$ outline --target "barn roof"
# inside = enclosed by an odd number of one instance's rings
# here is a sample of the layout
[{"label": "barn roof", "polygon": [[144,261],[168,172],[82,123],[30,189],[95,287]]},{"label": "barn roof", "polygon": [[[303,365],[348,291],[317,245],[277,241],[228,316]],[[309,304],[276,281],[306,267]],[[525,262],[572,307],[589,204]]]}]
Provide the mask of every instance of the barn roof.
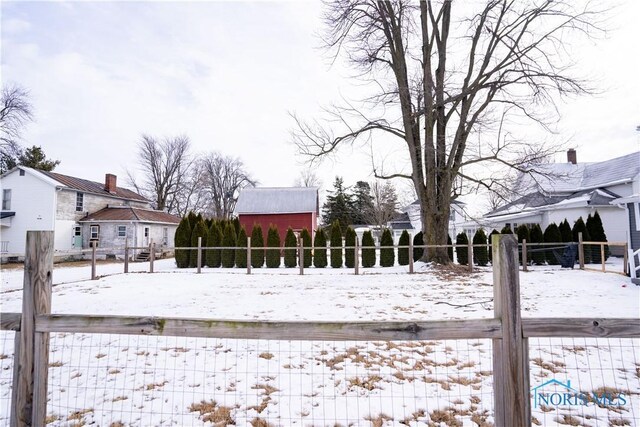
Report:
[{"label": "barn roof", "polygon": [[267,214],[290,213],[309,213],[314,212],[318,213],[318,188],[314,187],[250,187],[242,190],[239,195],[235,210],[236,214]]},{"label": "barn roof", "polygon": [[80,222],[119,221],[126,221],[149,222],[177,224],[181,221],[180,217],[161,211],[149,209],[136,208],[128,206],[120,206],[116,207],[106,207],[81,219]]}]

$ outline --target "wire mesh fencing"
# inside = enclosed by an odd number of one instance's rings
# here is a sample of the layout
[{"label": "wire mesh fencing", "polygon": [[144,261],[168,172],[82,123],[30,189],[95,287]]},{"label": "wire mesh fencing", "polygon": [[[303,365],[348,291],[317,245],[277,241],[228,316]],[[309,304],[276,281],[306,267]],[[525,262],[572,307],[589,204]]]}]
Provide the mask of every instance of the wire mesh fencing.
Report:
[{"label": "wire mesh fencing", "polygon": [[640,339],[601,338],[529,338],[529,347],[532,420],[533,425],[551,426],[556,425],[587,426],[640,426]]},{"label": "wire mesh fencing", "polygon": [[14,351],[16,332],[2,330],[0,333],[0,425],[9,425],[10,415],[11,397],[13,384]]},{"label": "wire mesh fencing", "polygon": [[170,425],[246,425],[259,426],[318,425],[368,426],[373,425],[491,425],[493,404],[491,340],[383,342],[274,341],[94,334],[71,334],[51,333],[49,368],[47,420],[51,425],[66,425],[70,422],[89,425],[123,426]]}]

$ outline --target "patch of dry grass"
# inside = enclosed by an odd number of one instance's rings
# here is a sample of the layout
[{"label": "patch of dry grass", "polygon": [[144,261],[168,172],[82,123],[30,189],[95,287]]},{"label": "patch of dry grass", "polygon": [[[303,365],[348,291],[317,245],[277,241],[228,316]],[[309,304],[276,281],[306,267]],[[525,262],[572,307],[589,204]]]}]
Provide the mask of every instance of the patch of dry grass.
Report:
[{"label": "patch of dry grass", "polygon": [[203,400],[199,403],[194,403],[190,405],[189,412],[199,412],[199,418],[204,422],[210,422],[217,427],[221,427],[231,425],[235,425],[235,419],[230,415],[233,408],[219,405],[214,400],[206,401]]}]

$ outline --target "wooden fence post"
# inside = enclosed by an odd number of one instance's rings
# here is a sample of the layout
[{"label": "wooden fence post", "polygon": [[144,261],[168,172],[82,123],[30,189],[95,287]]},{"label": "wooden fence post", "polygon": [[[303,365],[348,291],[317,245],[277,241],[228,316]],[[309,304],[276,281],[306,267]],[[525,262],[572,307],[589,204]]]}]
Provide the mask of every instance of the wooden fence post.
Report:
[{"label": "wooden fence post", "polygon": [[601,260],[602,272],[605,272],[605,254],[604,243],[601,243],[600,246]]},{"label": "wooden fence post", "polygon": [[584,249],[582,232],[578,232],[578,247],[579,267],[580,269],[584,269],[585,260],[584,255]]},{"label": "wooden fence post", "polygon": [[528,271],[527,258],[528,258],[527,253],[527,243],[526,239],[522,239],[522,249],[521,260],[523,268],[523,271],[527,272]]},{"label": "wooden fence post", "polygon": [[355,238],[354,257],[354,273],[355,275],[359,275],[359,263],[360,265],[359,258],[359,241],[357,236],[357,234]]},{"label": "wooden fence post", "polygon": [[150,249],[150,258],[149,273],[154,273],[155,250],[155,242],[152,242],[149,247]]},{"label": "wooden fence post", "polygon": [[200,236],[198,237],[197,246],[198,246],[197,251],[197,274],[201,274],[202,256],[202,237]]},{"label": "wooden fence post", "polygon": [[408,248],[409,256],[409,274],[413,274],[414,272],[414,268],[413,249],[413,236],[410,236],[409,243],[409,250]]},{"label": "wooden fence post", "polygon": [[501,320],[502,330],[502,338],[493,339],[493,358],[495,425],[500,427],[515,426],[527,426],[531,424],[529,381],[528,339],[523,338],[520,304],[518,254],[518,243],[514,235],[495,234],[492,238],[492,247],[494,298],[494,318]]},{"label": "wooden fence post", "polygon": [[129,255],[128,238],[125,243],[124,256],[124,273],[128,273],[129,271]]},{"label": "wooden fence post", "polygon": [[251,274],[251,238],[249,235],[247,238],[247,274]]},{"label": "wooden fence post", "polygon": [[96,243],[98,243],[94,241],[92,242],[91,243],[92,250],[91,261],[91,280],[96,280],[97,277],[96,272]]},{"label": "wooden fence post", "polygon": [[14,374],[18,378],[17,385],[16,399],[13,403],[16,407],[16,425],[23,426],[44,426],[46,413],[49,342],[49,333],[35,332],[35,320],[38,315],[51,314],[51,293],[54,244],[54,231],[27,231],[24,270],[23,302],[20,332],[20,350]]},{"label": "wooden fence post", "polygon": [[468,268],[470,273],[472,273],[474,269],[473,260],[473,247],[472,240],[468,238],[468,244],[467,242],[468,250]]},{"label": "wooden fence post", "polygon": [[300,235],[298,238],[298,255],[299,261],[298,259],[299,267],[299,273],[300,275],[304,275],[304,244],[302,239]]}]

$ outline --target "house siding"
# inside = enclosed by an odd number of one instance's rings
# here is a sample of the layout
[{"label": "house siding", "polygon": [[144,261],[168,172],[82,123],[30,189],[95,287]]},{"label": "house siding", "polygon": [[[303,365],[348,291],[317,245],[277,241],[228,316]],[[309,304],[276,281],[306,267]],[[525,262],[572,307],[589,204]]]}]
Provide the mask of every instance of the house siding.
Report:
[{"label": "house siding", "polygon": [[40,179],[28,173],[20,176],[19,171],[15,171],[2,177],[1,184],[2,189],[11,189],[11,205],[9,210],[17,213],[10,219],[10,226],[0,228],[0,240],[7,243],[7,252],[11,254],[24,254],[27,230],[54,230],[55,224],[55,215],[56,193],[55,186]]},{"label": "house siding", "polygon": [[105,196],[89,193],[83,193],[83,211],[76,211],[76,205],[77,193],[82,192],[68,189],[61,189],[58,193],[58,201],[56,209],[56,220],[63,220],[77,221],[83,218],[87,212],[92,213],[104,208],[108,205],[115,206],[129,205],[134,207],[149,208],[149,203],[143,202],[131,201]]}]

